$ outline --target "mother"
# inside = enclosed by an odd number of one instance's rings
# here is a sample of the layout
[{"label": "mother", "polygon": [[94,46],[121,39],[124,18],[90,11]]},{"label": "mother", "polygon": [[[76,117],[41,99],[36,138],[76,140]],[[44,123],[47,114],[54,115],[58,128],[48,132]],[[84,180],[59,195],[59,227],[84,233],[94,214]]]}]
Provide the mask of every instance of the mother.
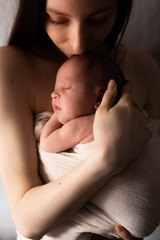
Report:
[{"label": "mother", "polygon": [[[20,6],[15,25],[9,41],[9,46],[0,49],[0,130],[0,173],[3,179],[14,221],[19,232],[26,237],[34,239],[40,239],[51,230],[77,212],[93,194],[115,174],[121,171],[131,159],[139,153],[149,138],[150,133],[140,112],[133,105],[131,99],[141,108],[145,107],[151,117],[160,118],[160,98],[157,91],[160,87],[159,78],[159,68],[156,62],[146,54],[123,47],[117,43],[118,35],[122,36],[129,17],[132,4],[132,0],[37,0],[32,1],[22,0]],[[129,84],[124,88],[121,99],[115,107],[111,108],[116,96],[116,85],[110,82],[101,105],[96,114],[94,126],[95,145],[92,154],[73,170],[59,180],[44,185],[38,173],[38,163],[35,138],[33,133],[34,123],[34,115],[40,112],[52,110],[50,97],[58,68],[67,57],[83,54],[88,51],[94,51],[106,53],[115,59],[120,65],[127,79],[131,80],[133,84],[132,95]],[[131,240],[135,239],[123,228],[119,226],[115,229],[124,240]]]}]

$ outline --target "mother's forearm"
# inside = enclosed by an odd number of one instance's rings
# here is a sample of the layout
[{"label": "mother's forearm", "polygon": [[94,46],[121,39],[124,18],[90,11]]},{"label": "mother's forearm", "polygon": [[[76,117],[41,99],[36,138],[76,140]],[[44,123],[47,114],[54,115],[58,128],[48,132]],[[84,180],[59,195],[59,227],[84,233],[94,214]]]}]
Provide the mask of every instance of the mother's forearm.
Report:
[{"label": "mother's forearm", "polygon": [[18,204],[15,222],[20,233],[24,236],[28,238],[34,239],[38,239],[52,230],[59,224],[68,219],[76,213],[96,191],[108,181],[112,174],[109,172],[101,159],[91,155],[70,172],[61,178],[53,182],[40,186],[35,187],[29,190],[23,197],[19,204]]}]

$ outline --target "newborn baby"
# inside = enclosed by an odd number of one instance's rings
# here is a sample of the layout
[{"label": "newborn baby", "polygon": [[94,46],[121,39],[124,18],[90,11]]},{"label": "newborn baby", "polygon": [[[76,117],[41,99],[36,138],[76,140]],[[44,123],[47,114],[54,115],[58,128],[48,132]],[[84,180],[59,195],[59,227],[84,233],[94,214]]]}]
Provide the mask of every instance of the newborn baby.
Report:
[{"label": "newborn baby", "polygon": [[[38,141],[41,130],[42,131],[39,152],[40,161],[39,168],[41,176],[45,182],[53,181],[61,177],[86,158],[92,149],[94,143],[92,129],[94,114],[100,103],[107,84],[110,79],[114,79],[118,85],[119,92],[124,84],[125,80],[121,71],[116,64],[105,56],[88,54],[83,56],[75,56],[65,62],[59,70],[57,76],[54,92],[52,94],[52,104],[55,112],[53,114],[46,112],[42,113],[36,117],[35,127],[35,131]],[[159,175],[160,163],[159,159],[160,153],[159,149],[160,141],[160,121],[148,119],[148,125],[152,132],[152,136],[149,142],[141,154],[135,159],[120,173],[115,176],[105,185],[82,207],[78,213],[69,220],[58,226],[42,238],[46,240],[58,239],[63,240],[82,240],[86,240],[91,238],[92,233],[103,235],[109,234],[118,237],[114,229],[114,225],[123,225],[134,237],[144,237],[152,233],[158,225],[160,221],[160,173]],[[42,130],[42,121],[49,119]],[[63,133],[64,139],[60,137],[59,131]],[[73,90],[77,87],[79,91],[76,90],[76,95]]]},{"label": "newborn baby", "polygon": [[79,143],[86,143],[94,140],[93,135],[93,126],[94,114],[101,102],[104,93],[108,84],[109,80],[114,79],[116,80],[118,88],[118,95],[117,99],[119,98],[120,92],[126,81],[125,80],[123,74],[118,65],[106,56],[90,53],[84,56],[75,56],[67,60],[58,71],[54,90],[52,94],[52,104],[54,113],[43,129],[40,141],[40,146],[44,151],[51,152],[59,152],[71,148]]}]

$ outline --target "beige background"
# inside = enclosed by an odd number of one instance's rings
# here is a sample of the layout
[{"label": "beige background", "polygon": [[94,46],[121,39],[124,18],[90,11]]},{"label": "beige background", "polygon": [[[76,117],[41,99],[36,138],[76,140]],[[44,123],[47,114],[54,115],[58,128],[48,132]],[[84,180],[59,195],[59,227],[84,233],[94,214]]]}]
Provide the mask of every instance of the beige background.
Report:
[{"label": "beige background", "polygon": [[[135,0],[134,6],[130,20],[124,40],[125,44],[131,47],[136,48],[147,51],[153,56],[160,62],[160,0]],[[13,22],[14,16],[16,12],[19,1],[17,0],[0,0],[0,46],[6,45],[7,41]],[[15,228],[11,218],[8,205],[7,200],[2,184],[1,179],[0,180],[0,240],[16,240]],[[160,240],[160,227],[149,237],[145,238],[145,240]]]}]

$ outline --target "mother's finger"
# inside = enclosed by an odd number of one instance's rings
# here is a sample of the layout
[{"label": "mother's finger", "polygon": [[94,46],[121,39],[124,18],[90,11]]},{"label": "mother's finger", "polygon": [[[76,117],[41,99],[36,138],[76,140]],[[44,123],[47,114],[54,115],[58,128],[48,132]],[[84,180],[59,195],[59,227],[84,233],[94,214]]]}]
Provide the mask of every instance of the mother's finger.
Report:
[{"label": "mother's finger", "polygon": [[127,101],[131,100],[129,101],[133,100],[131,99],[132,91],[132,82],[131,81],[127,81],[127,82],[123,88],[122,91],[120,101],[124,101],[123,100]]},{"label": "mother's finger", "polygon": [[105,92],[100,106],[102,107],[102,106],[106,107],[104,108],[109,111],[109,110],[113,105],[116,99],[117,95],[117,85],[115,81],[114,80],[110,80],[108,84],[107,89]]}]

